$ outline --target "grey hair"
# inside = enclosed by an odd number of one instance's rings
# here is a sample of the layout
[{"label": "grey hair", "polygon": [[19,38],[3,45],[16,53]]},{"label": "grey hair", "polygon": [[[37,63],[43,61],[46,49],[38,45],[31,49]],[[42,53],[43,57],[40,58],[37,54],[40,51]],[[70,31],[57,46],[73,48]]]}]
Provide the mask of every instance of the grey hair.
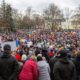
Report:
[{"label": "grey hair", "polygon": [[35,53],[32,53],[28,55],[28,59],[29,58],[33,55],[35,55]]}]

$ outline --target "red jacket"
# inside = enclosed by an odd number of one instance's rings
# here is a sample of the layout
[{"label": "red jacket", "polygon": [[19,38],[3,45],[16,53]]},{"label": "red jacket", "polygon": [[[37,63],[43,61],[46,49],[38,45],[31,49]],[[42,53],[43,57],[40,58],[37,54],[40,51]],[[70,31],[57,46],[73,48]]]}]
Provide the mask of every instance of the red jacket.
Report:
[{"label": "red jacket", "polygon": [[53,57],[54,55],[54,53],[53,52],[49,52],[48,56],[49,54],[49,57]]},{"label": "red jacket", "polygon": [[21,57],[20,54],[16,54],[15,56],[18,61],[21,61]]},{"label": "red jacket", "polygon": [[26,61],[19,76],[19,80],[38,80],[38,67],[36,62],[30,59],[31,60]]}]

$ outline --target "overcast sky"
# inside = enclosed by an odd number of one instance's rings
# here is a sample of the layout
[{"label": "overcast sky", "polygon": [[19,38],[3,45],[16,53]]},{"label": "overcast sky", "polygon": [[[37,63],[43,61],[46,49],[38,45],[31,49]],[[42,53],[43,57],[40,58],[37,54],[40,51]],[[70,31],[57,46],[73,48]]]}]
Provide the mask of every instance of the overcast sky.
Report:
[{"label": "overcast sky", "polygon": [[[62,9],[66,8],[64,7],[69,7],[70,9],[74,9],[76,6],[80,4],[80,0],[5,0],[6,2],[12,5],[12,7],[17,9],[22,12],[25,11],[28,6],[32,6],[33,10],[35,10],[39,12],[41,12],[41,10],[45,9],[47,7],[49,7],[47,6],[51,3],[54,3]],[[3,0],[0,0],[0,4],[2,1]]]}]

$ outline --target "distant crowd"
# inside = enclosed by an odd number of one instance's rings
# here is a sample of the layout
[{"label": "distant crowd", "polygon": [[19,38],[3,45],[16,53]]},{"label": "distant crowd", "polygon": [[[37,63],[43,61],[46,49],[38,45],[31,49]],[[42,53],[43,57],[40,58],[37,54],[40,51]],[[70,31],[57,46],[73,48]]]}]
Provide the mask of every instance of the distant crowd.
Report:
[{"label": "distant crowd", "polygon": [[56,32],[48,31],[44,31],[36,32],[38,31],[34,31],[32,32],[24,32],[18,33],[20,32],[12,33],[2,33],[0,34],[2,43],[3,42],[6,41],[16,41],[16,49],[15,51],[11,51],[11,46],[8,44],[5,45],[2,52],[1,47],[0,45],[0,80],[80,80],[80,35],[79,31],[66,31]]}]

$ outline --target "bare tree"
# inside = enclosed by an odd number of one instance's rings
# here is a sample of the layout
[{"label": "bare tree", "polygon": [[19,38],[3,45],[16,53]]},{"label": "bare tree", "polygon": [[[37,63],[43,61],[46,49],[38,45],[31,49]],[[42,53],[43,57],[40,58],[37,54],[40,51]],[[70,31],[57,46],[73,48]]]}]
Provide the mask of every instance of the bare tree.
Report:
[{"label": "bare tree", "polygon": [[45,20],[46,20],[51,23],[51,30],[55,30],[54,31],[58,29],[58,25],[60,25],[63,19],[63,16],[60,9],[54,4],[50,4],[50,6],[46,9],[44,11],[44,16]]},{"label": "bare tree", "polygon": [[28,17],[30,17],[32,13],[32,8],[33,7],[29,6],[26,11],[27,12],[25,12]]},{"label": "bare tree", "polygon": [[72,17],[72,21],[71,22],[75,29],[76,29],[80,28],[80,4],[75,11],[76,13],[75,12],[73,16]]}]

